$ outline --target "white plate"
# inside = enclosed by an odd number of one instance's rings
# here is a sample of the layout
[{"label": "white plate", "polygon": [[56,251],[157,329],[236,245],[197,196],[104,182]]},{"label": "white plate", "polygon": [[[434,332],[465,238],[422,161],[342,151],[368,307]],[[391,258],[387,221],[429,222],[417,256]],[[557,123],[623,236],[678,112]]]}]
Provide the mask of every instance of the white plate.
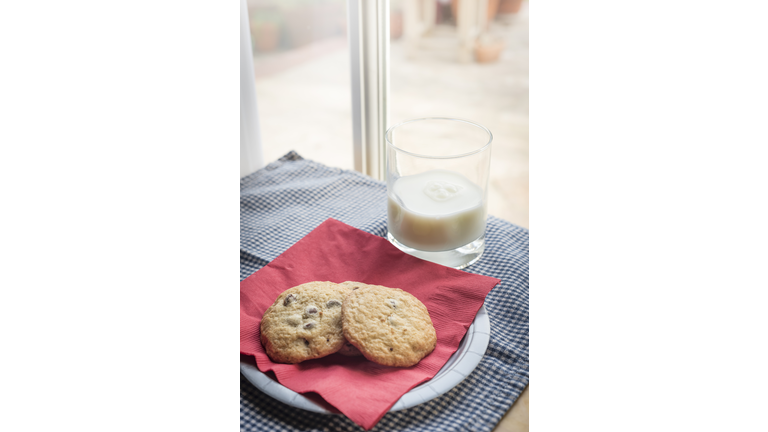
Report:
[{"label": "white plate", "polygon": [[[490,339],[490,322],[484,304],[479,311],[457,350],[448,360],[438,373],[430,380],[414,388],[400,398],[389,411],[397,411],[415,406],[433,399],[449,391],[463,381],[476,367],[484,355]],[[242,373],[250,382],[264,393],[286,404],[316,413],[333,414],[322,406],[298,393],[285,387],[275,380],[260,371],[253,365],[241,362],[240,367]]]}]

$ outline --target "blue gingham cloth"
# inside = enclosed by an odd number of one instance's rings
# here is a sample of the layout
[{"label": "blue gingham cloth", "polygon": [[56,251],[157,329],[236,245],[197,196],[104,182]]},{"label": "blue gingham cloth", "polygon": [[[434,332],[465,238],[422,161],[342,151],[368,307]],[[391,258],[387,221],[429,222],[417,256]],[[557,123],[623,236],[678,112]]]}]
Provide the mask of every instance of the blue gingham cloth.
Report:
[{"label": "blue gingham cloth", "polygon": [[[489,215],[486,234],[486,249],[480,260],[464,271],[500,278],[502,282],[491,291],[485,301],[491,324],[490,342],[484,357],[473,373],[457,386],[442,396],[406,410],[387,413],[372,431],[492,431],[529,382],[529,255],[528,230]],[[330,217],[377,236],[386,237],[386,185],[356,172],[333,168],[304,159],[293,151],[240,181],[241,199],[240,277],[241,281],[267,264],[324,221]],[[308,412],[276,401],[256,388],[241,375],[241,431],[360,431],[364,429],[341,415],[327,415]]]}]

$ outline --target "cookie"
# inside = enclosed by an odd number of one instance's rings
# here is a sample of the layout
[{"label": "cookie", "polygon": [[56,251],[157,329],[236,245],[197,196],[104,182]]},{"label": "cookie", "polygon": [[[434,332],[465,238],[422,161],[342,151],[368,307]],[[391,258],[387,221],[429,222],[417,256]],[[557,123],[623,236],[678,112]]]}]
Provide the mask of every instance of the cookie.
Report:
[{"label": "cookie", "polygon": [[279,363],[297,363],[307,360],[324,357],[340,350],[346,342],[343,336],[341,320],[342,303],[347,293],[351,291],[351,287],[330,282],[310,282],[285,290],[266,311],[261,322],[261,341],[267,353],[272,360]]},{"label": "cookie", "polygon": [[383,365],[405,367],[414,365],[433,351],[436,345],[436,333],[428,312],[424,304],[411,294],[400,289],[354,282],[346,282],[342,285],[353,288],[344,300],[342,311],[342,322],[344,337],[369,360]]},{"label": "cookie", "polygon": [[[345,342],[341,349],[338,352],[338,354],[351,357],[358,356],[362,356],[362,353],[352,344],[345,340]],[[359,288],[359,287],[365,285],[360,283],[351,281],[347,281],[338,285],[349,287],[350,290]]]}]

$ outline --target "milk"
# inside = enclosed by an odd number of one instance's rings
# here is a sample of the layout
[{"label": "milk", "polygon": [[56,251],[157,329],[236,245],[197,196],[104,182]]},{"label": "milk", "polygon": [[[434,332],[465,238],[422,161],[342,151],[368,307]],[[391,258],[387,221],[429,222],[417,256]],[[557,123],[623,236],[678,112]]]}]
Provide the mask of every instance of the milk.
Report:
[{"label": "milk", "polygon": [[388,230],[401,243],[409,247],[425,251],[442,251],[454,249],[469,244],[484,234],[486,215],[482,189],[459,173],[445,170],[434,170],[414,175],[401,177],[395,181],[390,190],[388,202]]}]

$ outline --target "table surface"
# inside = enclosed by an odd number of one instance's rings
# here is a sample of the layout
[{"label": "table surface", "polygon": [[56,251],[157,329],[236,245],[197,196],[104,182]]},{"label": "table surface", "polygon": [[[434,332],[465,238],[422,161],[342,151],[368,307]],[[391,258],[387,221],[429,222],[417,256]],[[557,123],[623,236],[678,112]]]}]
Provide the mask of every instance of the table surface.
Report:
[{"label": "table surface", "polygon": [[529,432],[529,387],[528,385],[518,399],[517,399],[512,407],[504,416],[494,430],[494,432]]},{"label": "table surface", "polygon": [[[489,215],[486,232],[486,251],[482,259],[463,271],[495,277],[503,280],[485,299],[491,322],[491,340],[485,355],[475,371],[451,391],[431,401],[406,410],[387,414],[372,430],[442,431],[460,429],[509,432],[527,430],[529,366],[528,329],[528,230]],[[292,152],[241,180],[241,281],[267,264],[329,217],[375,235],[386,237],[386,185],[356,172],[332,168],[305,159]],[[241,375],[241,430],[305,430],[343,431],[363,429],[342,416],[309,413],[281,403],[262,393]]]}]

